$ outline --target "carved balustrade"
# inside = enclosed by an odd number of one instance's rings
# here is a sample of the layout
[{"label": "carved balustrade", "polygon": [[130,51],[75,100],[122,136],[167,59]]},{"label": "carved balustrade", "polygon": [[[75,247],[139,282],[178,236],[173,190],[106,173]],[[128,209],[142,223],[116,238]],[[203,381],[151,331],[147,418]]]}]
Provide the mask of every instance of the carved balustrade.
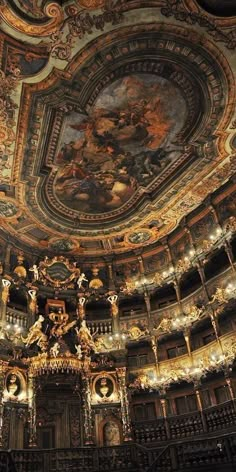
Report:
[{"label": "carved balustrade", "polygon": [[[171,302],[162,308],[151,310],[151,317],[155,325],[158,324],[161,319],[167,317],[175,317],[179,311],[179,305],[177,302],[171,303]],[[225,286],[232,280],[232,272],[231,268],[227,268],[225,271],[214,277],[206,282],[208,292],[211,296],[215,292],[216,287]],[[9,325],[17,325],[23,329],[27,328],[28,318],[29,318],[29,314],[13,308],[7,307],[6,320]],[[199,302],[207,305],[206,295],[202,286],[189,295],[181,299],[183,310],[187,312],[189,308]],[[96,333],[100,335],[110,334],[112,331],[112,321],[109,319],[97,320],[87,320],[87,324],[92,334]],[[121,330],[125,331],[132,325],[133,321],[141,325],[146,326],[147,315],[145,312],[122,317],[120,321]]]},{"label": "carved balustrade", "polygon": [[96,334],[94,333],[101,335],[111,334],[112,332],[112,322],[111,320],[107,320],[91,321],[87,320],[86,322],[91,334]]},{"label": "carved balustrade", "polygon": [[165,419],[161,418],[160,419],[152,421],[140,422],[136,422],[134,425],[134,433],[135,441],[138,443],[142,444],[146,444],[154,442],[159,442],[164,441],[168,438],[167,437],[164,420]]},{"label": "carved balustrade", "polygon": [[160,453],[161,452],[162,452],[164,448],[163,447],[157,448],[158,447],[153,448],[149,446],[148,448],[147,448],[140,444],[137,443],[133,445],[132,449],[132,453],[134,457],[134,460],[137,464],[137,471],[139,466],[140,469],[143,467],[142,471],[146,471],[150,466],[156,459]]},{"label": "carved balustrade", "polygon": [[209,438],[193,439],[186,441],[179,441],[168,445],[164,448],[145,448],[137,444],[133,444],[99,448],[93,447],[74,449],[40,450],[4,451],[0,453],[0,470],[4,470],[4,472],[14,472],[18,471],[23,472],[68,472],[97,472],[101,471],[120,472],[123,470],[133,472],[170,472],[174,470],[199,471],[199,470],[212,471],[214,466],[218,470],[234,470],[234,464],[236,464],[236,433],[225,435],[220,435]]},{"label": "carved balustrade", "polygon": [[[96,448],[60,449],[35,451],[29,450],[15,451],[11,451],[11,458],[15,465],[17,471],[26,472],[68,472],[82,472],[115,471],[119,472],[123,470],[135,472],[140,471],[144,472],[147,469],[157,456],[159,450],[149,451],[148,449],[139,447],[138,445],[132,444],[133,445],[116,446],[110,447]],[[4,472],[11,472],[10,469],[4,469]]]},{"label": "carved balustrade", "polygon": [[209,294],[211,297],[214,293],[216,289],[216,287],[225,287],[231,282],[233,277],[232,270],[231,268],[227,268],[227,269],[223,271],[219,274],[207,281],[206,282],[206,286]]},{"label": "carved balustrade", "polygon": [[6,451],[1,451],[0,456],[0,471],[3,472],[17,472],[15,466],[13,462],[10,454]]},{"label": "carved balustrade", "polygon": [[168,417],[168,421],[170,433],[170,439],[176,439],[186,438],[197,435],[202,434],[204,431],[201,417],[200,412],[193,412],[195,413],[185,415],[175,416]]},{"label": "carved balustrade", "polygon": [[211,465],[212,466],[229,462],[230,458],[227,453],[227,445],[225,437],[220,440],[218,438],[212,438],[199,441],[194,441],[191,443],[186,443],[180,444],[175,448],[175,452],[178,466],[179,470],[188,468],[192,470],[194,468],[198,469],[199,467],[204,465],[207,466]]},{"label": "carved balustrade", "polygon": [[[181,381],[181,371],[186,378],[186,368],[190,369],[192,365],[197,366],[202,369],[202,375],[208,371],[219,370],[224,369],[224,363],[218,365],[216,359],[215,364],[212,359],[212,355],[219,356],[222,354],[221,348],[227,357],[229,354],[229,361],[233,362],[235,355],[235,351],[236,335],[235,331],[231,331],[219,337],[220,344],[216,339],[206,345],[194,350],[191,357],[187,354],[182,355],[171,359],[167,359],[159,362],[159,367],[160,375],[165,377],[166,372],[172,372],[175,378],[173,383],[180,379]],[[154,372],[155,366],[154,364],[142,367],[142,371],[137,367],[129,367],[129,370],[138,378],[140,374],[149,374]],[[190,377],[188,381],[191,381]]]},{"label": "carved balustrade", "polygon": [[170,445],[160,453],[147,472],[164,472],[176,470],[184,470],[188,472],[203,470],[209,472],[211,472],[216,466],[216,470],[233,471],[236,463],[236,434],[225,436],[219,436],[210,438],[193,440],[189,441],[175,443]]},{"label": "carved balustrade", "polygon": [[235,427],[236,421],[236,413],[234,401],[228,401],[228,402],[203,410],[203,415],[205,419],[207,432],[204,428],[203,419],[200,412],[196,411],[191,413],[175,416],[167,416],[165,423],[163,418],[158,418],[154,420],[138,422],[134,422],[133,428],[134,432],[134,438],[137,443],[149,445],[151,443],[157,443],[164,442],[168,439],[174,440],[185,439],[212,432]]},{"label": "carved balustrade", "polygon": [[17,471],[26,472],[32,472],[30,471],[39,472],[43,472],[44,468],[44,453],[40,451],[24,450],[15,450],[11,452],[11,457]]},{"label": "carved balustrade", "polygon": [[206,419],[207,428],[209,432],[217,430],[222,428],[222,429],[226,428],[235,427],[236,421],[236,412],[234,402],[230,401],[225,403],[221,404],[216,407],[212,407],[204,410],[205,419]]},{"label": "carved balustrade", "polygon": [[14,309],[8,308],[7,307],[6,318],[6,322],[11,325],[17,325],[22,328],[25,329],[27,328],[27,322],[28,314]]}]

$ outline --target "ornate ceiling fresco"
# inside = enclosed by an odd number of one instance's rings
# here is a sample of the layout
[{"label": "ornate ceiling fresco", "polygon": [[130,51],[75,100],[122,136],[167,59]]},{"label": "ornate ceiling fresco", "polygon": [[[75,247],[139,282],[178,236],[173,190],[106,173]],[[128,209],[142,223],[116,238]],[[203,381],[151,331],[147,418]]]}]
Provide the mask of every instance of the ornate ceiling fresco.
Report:
[{"label": "ornate ceiling fresco", "polygon": [[2,232],[18,245],[24,244],[36,251],[83,253],[88,255],[121,253],[157,242],[174,230],[184,217],[198,207],[206,198],[229,180],[235,173],[236,159],[234,154],[235,114],[236,27],[232,2],[228,1],[225,15],[209,0],[156,0],[151,1],[121,0],[77,0],[54,2],[39,0],[0,0],[1,28],[0,113],[0,215]]}]

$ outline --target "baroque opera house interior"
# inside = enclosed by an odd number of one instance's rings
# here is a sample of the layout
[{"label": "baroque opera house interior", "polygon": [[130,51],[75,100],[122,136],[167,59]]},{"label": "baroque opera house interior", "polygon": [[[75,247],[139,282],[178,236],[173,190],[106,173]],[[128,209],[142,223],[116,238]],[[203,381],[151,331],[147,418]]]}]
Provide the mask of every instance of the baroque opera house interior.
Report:
[{"label": "baroque opera house interior", "polygon": [[0,472],[236,472],[236,0],[0,0]]}]

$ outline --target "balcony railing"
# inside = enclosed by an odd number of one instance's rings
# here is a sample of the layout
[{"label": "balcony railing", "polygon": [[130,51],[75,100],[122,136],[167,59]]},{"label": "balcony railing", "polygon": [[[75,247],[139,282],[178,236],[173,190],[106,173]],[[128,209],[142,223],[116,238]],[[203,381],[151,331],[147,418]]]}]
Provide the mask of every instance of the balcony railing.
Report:
[{"label": "balcony railing", "polygon": [[185,442],[180,442],[167,446],[154,461],[151,467],[147,469],[147,472],[158,472],[179,471],[183,470],[186,472],[198,471],[203,470],[207,472],[218,471],[220,472],[225,471],[234,472],[236,465],[236,434],[220,436],[210,438],[193,440]]},{"label": "balcony railing", "polygon": [[28,320],[27,320],[29,315],[26,313],[8,307],[7,309],[6,316],[6,320],[8,324],[12,325],[16,325],[21,328],[26,329]]},{"label": "balcony railing", "polygon": [[212,407],[206,409],[201,412],[199,411],[176,416],[168,416],[164,421],[164,418],[159,418],[155,420],[145,421],[137,421],[133,423],[134,436],[136,443],[143,444],[149,445],[154,443],[159,444],[170,440],[174,441],[182,439],[189,439],[189,438],[206,434],[208,435],[216,431],[229,430],[229,428],[236,428],[236,411],[234,401],[229,401],[222,404]]},{"label": "balcony railing", "polygon": [[226,471],[233,471],[236,464],[236,434],[220,435],[205,439],[193,439],[190,441],[179,441],[164,448],[146,448],[134,443],[125,445],[101,448],[93,447],[89,448],[67,449],[43,450],[27,450],[3,452],[0,453],[0,472],[7,472],[98,472],[102,471],[117,472],[167,472],[184,470],[188,472],[194,470],[198,471],[203,470],[209,472],[213,470]]},{"label": "balcony railing", "polygon": [[[232,280],[232,270],[230,267],[206,282],[209,294],[214,294],[216,287],[225,286]],[[151,316],[154,322],[161,319],[167,315],[170,317],[175,316],[179,311],[179,305],[177,301],[169,303],[163,308],[153,309],[151,312]],[[182,303],[183,309],[188,311],[188,308],[195,304],[201,299],[202,304],[207,303],[206,295],[203,287],[201,286],[187,296],[182,298]],[[12,325],[16,324],[23,328],[27,327],[28,314],[9,307],[7,309],[7,322]],[[120,320],[121,328],[123,330],[128,330],[133,324],[134,320],[144,326],[146,325],[147,319],[147,314],[145,308],[143,308],[143,312],[137,314],[126,316],[122,316]],[[101,335],[107,334],[111,333],[111,318],[100,320],[86,320],[89,326],[92,334],[96,332]]]}]

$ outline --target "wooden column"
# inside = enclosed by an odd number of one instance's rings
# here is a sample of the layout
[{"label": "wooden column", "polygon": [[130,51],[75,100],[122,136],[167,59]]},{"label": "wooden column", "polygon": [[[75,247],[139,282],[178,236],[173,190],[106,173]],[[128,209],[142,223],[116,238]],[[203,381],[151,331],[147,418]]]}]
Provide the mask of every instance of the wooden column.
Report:
[{"label": "wooden column", "polygon": [[29,372],[28,377],[28,397],[29,419],[29,447],[32,448],[36,448],[37,446],[37,435],[36,414],[36,380],[32,372]]},{"label": "wooden column", "polygon": [[123,368],[116,368],[117,377],[118,377],[119,388],[121,407],[122,424],[123,432],[123,437],[125,442],[132,441],[132,434],[131,421],[129,408],[128,393],[126,385],[126,367],[121,367]]},{"label": "wooden column", "polygon": [[83,402],[84,424],[84,445],[92,445],[94,444],[93,437],[93,428],[92,413],[91,398],[91,394],[89,377],[89,373],[90,372],[86,371],[82,373],[82,398]]}]

